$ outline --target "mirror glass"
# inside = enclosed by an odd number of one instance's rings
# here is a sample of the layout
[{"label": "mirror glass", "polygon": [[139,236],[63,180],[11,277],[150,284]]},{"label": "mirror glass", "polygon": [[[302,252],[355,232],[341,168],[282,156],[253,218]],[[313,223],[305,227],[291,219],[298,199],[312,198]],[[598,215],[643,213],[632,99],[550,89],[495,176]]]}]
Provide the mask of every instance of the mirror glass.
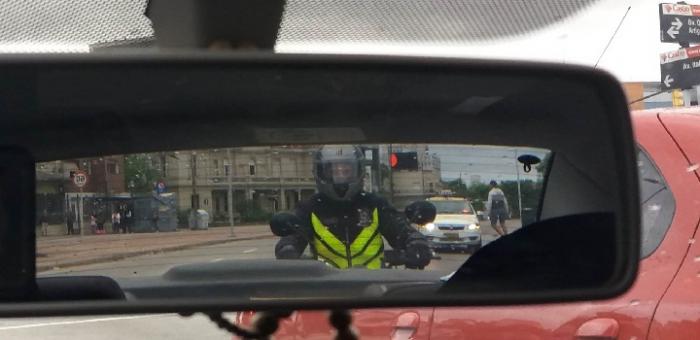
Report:
[{"label": "mirror glass", "polygon": [[[415,279],[440,278],[455,271],[473,254],[489,243],[539,220],[549,162],[543,162],[528,173],[523,172],[518,159],[522,155],[535,155],[541,159],[552,157],[550,150],[520,146],[426,144],[290,145],[168,151],[57,160],[37,163],[37,265],[39,277],[71,275],[100,275],[114,278],[128,291],[131,284],[141,278],[161,277],[180,265],[198,263],[204,266],[222,262],[284,258],[315,259],[331,268],[348,268],[345,252],[338,257],[339,250],[350,244],[352,261],[349,266],[394,271],[407,269],[405,252],[410,250],[412,242],[425,241],[431,258],[407,267],[421,272]],[[403,209],[417,202],[430,203],[435,209],[434,220],[412,223]],[[270,220],[287,212],[298,218],[278,237],[271,232]],[[345,157],[334,154],[326,159],[322,153],[329,150],[336,152],[349,150],[358,151]],[[382,250],[393,253],[386,260]],[[370,265],[372,255],[379,259]]]}]

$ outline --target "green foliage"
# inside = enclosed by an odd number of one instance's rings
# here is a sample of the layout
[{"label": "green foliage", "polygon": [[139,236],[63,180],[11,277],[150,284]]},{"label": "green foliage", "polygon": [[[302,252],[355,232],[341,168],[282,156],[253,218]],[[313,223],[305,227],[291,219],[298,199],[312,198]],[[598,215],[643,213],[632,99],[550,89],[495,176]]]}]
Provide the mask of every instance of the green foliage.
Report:
[{"label": "green foliage", "polygon": [[253,200],[243,200],[245,201],[238,202],[235,206],[235,210],[240,214],[242,222],[268,222],[273,214],[264,210],[257,201]]},{"label": "green foliage", "polygon": [[[467,186],[460,178],[446,183],[448,189],[454,192],[456,196],[465,197],[471,200],[472,204],[477,211],[485,211],[485,204],[488,198],[488,193],[491,188],[488,184],[482,183],[473,183]],[[521,191],[523,208],[530,208],[536,211],[538,207],[542,188],[542,181],[521,180]],[[502,181],[499,185],[506,197],[513,217],[519,217],[519,209],[517,181]]]},{"label": "green foliage", "polygon": [[[520,184],[522,204],[524,209],[528,208],[538,210],[542,187],[542,181],[525,180],[521,180]],[[519,217],[519,207],[518,194],[517,181],[505,181],[500,183],[500,187],[503,191],[509,204],[510,210],[513,217]]]},{"label": "green foliage", "polygon": [[551,161],[552,155],[551,153],[547,153],[545,157],[543,158],[541,162],[536,165],[535,166],[535,170],[539,173],[542,178],[548,169],[549,164]]},{"label": "green foliage", "polygon": [[[153,191],[154,183],[160,179],[160,172],[152,166],[152,163],[149,155],[145,154],[134,154],[125,156],[124,174],[126,185],[133,193],[148,193]],[[133,183],[133,187],[129,186]]]},{"label": "green foliage", "polygon": [[478,183],[473,183],[468,187],[466,197],[472,201],[472,204],[477,211],[485,211],[485,204],[487,200],[488,194],[490,187],[486,184],[480,182]]}]

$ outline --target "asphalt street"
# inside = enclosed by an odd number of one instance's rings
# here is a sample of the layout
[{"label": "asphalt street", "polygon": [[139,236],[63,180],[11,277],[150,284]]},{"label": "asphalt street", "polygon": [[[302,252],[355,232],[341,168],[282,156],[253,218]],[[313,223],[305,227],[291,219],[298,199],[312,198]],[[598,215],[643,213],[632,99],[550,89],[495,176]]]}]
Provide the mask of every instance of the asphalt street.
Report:
[{"label": "asphalt street", "polygon": [[[89,339],[93,340],[130,338],[135,339],[231,339],[229,335],[203,316],[183,317],[173,314],[159,314],[155,315],[125,315],[101,316],[0,319],[0,339]],[[161,275],[173,266],[181,264],[211,262],[233,259],[275,258],[273,251],[276,238],[245,240],[178,251],[146,255],[115,261],[42,272],[40,276],[65,275],[103,275],[119,278]],[[434,260],[426,270],[436,271],[436,277],[452,272],[468,258],[469,254],[455,253],[440,253],[440,260]],[[485,244],[496,238],[490,228],[485,226],[482,232]],[[234,313],[228,315],[233,318]]]}]

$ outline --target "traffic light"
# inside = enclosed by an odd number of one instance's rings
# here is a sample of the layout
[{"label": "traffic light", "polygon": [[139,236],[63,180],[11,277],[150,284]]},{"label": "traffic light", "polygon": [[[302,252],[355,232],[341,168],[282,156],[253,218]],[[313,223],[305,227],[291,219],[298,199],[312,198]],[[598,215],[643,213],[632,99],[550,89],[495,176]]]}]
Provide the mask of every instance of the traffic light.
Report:
[{"label": "traffic light", "polygon": [[418,170],[418,165],[417,152],[397,152],[390,155],[390,165],[392,169],[399,170]]}]

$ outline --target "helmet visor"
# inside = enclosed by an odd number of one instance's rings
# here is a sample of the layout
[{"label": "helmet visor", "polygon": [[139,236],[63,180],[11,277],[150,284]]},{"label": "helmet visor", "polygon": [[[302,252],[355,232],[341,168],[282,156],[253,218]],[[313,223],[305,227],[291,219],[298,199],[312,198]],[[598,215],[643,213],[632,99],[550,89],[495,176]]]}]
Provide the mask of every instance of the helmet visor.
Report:
[{"label": "helmet visor", "polygon": [[321,168],[319,172],[321,179],[328,183],[335,184],[349,184],[357,181],[359,176],[357,162],[347,161],[333,161],[331,162],[324,162],[319,165]]}]

